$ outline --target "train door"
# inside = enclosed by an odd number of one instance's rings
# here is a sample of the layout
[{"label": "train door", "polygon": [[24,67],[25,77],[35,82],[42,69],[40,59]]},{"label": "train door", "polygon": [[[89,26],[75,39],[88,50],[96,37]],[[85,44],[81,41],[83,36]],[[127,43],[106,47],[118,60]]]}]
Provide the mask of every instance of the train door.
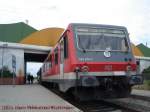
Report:
[{"label": "train door", "polygon": [[62,40],[60,44],[60,79],[64,79],[64,40]]}]

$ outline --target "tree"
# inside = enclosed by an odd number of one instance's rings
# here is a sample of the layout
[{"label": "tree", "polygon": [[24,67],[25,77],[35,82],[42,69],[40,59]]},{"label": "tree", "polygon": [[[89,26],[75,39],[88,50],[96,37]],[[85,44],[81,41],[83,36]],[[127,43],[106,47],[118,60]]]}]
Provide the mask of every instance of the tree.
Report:
[{"label": "tree", "polygon": [[143,72],[142,72],[145,80],[150,80],[150,65],[148,68],[143,70]]},{"label": "tree", "polygon": [[[3,68],[0,69],[0,76],[2,76],[2,70],[3,70],[3,78],[8,78],[9,77],[9,78],[12,78],[13,77],[13,73],[9,70],[7,66],[4,66]],[[0,77],[0,78],[2,78]]]}]

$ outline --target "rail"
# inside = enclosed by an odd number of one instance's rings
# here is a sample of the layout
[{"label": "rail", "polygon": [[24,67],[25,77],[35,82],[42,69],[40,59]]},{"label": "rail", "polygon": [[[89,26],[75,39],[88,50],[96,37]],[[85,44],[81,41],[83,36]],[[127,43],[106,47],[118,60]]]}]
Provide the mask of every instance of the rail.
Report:
[{"label": "rail", "polygon": [[106,100],[94,101],[83,101],[85,102],[81,101],[83,102],[76,101],[74,97],[71,94],[69,97],[67,93],[67,95],[59,91],[57,90],[59,89],[51,89],[48,85],[44,84],[43,86],[45,87],[56,94],[60,97],[67,101],[78,108],[84,112],[140,112],[140,111],[133,108],[130,108],[130,105],[129,107],[124,105],[125,104],[121,105],[119,104],[114,102],[113,100],[111,101]]}]

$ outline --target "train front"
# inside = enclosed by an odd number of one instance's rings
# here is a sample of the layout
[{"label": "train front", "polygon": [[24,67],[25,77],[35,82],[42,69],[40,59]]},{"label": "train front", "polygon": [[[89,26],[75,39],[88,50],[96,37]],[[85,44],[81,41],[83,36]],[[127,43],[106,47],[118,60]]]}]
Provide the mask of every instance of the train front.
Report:
[{"label": "train front", "polygon": [[124,27],[119,26],[99,25],[74,24],[72,26],[74,33],[74,42],[76,50],[77,62],[74,69],[76,74],[77,80],[75,90],[75,94],[82,97],[89,98],[94,97],[95,99],[104,98],[111,98],[126,97],[130,95],[131,91],[131,86],[139,84],[143,83],[142,82],[142,78],[141,76],[137,74],[137,67],[135,59],[132,53],[131,45],[128,34],[127,29]]}]

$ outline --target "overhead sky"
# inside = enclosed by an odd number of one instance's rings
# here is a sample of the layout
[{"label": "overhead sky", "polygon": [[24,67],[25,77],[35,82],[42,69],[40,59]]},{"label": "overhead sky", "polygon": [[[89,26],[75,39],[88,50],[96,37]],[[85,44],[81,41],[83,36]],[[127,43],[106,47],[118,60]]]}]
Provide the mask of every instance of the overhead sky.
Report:
[{"label": "overhead sky", "polygon": [[36,76],[36,75],[39,70],[39,69],[42,65],[42,63],[38,63],[34,62],[35,63],[31,62],[28,62],[27,65],[27,73],[29,73],[34,76]]},{"label": "overhead sky", "polygon": [[147,41],[148,46],[150,46],[150,38],[149,40],[150,34],[150,9],[149,4],[150,6],[150,0],[0,0],[0,24],[3,24],[19,22],[26,22],[26,20],[28,20],[28,24],[32,26],[37,29],[42,29],[50,27],[59,27],[66,28],[69,23],[74,23],[72,22],[81,23],[90,23],[103,24],[120,25],[125,26],[127,27],[130,34],[131,39],[134,44],[144,43],[145,45]]},{"label": "overhead sky", "polygon": [[[0,0],[0,24],[6,24],[20,22],[28,22],[29,25],[37,29],[42,29],[50,27],[59,27],[66,28],[69,23],[85,23],[106,24],[117,25],[126,26],[130,34],[131,41],[136,45],[140,43],[147,44],[150,48],[150,0]],[[29,69],[32,73],[32,71],[36,72],[29,67]]]}]

